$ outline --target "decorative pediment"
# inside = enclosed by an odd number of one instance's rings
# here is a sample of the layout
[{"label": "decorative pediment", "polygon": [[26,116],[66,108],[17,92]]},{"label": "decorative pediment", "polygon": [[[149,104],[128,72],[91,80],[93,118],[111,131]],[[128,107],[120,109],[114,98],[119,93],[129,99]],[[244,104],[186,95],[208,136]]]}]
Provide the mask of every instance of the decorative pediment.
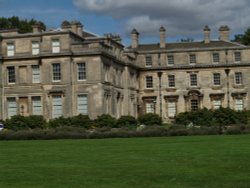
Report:
[{"label": "decorative pediment", "polygon": [[178,95],[166,95],[168,96],[164,96],[164,99],[167,101],[177,101],[179,97]]},{"label": "decorative pediment", "polygon": [[235,98],[239,98],[246,97],[247,93],[245,92],[235,92],[230,95]]},{"label": "decorative pediment", "polygon": [[212,93],[209,95],[211,99],[223,99],[225,95],[224,93]]}]

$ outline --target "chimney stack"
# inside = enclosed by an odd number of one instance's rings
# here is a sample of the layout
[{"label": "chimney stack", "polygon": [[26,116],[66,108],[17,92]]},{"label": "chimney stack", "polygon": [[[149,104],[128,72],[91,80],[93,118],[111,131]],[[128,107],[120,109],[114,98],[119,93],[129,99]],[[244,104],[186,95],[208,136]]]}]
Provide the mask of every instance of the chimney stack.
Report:
[{"label": "chimney stack", "polygon": [[210,43],[210,28],[206,25],[203,30],[204,32],[204,43],[207,43],[205,44]]},{"label": "chimney stack", "polygon": [[68,22],[70,21],[65,21],[61,24],[61,28],[64,30],[68,30],[71,31],[76,34],[82,37],[83,35],[83,25],[78,21],[74,21]]},{"label": "chimney stack", "polygon": [[160,48],[165,48],[166,44],[165,37],[166,39],[166,30],[162,25],[159,30],[160,32]]},{"label": "chimney stack", "polygon": [[71,31],[76,34],[77,34],[77,26],[78,22],[74,21],[73,21],[70,23],[71,27]]},{"label": "chimney stack", "polygon": [[220,37],[219,35],[219,40],[224,41],[229,41],[229,32],[230,30],[228,26],[226,24],[225,26],[221,26],[219,29]]},{"label": "chimney stack", "polygon": [[139,39],[139,34],[137,30],[135,29],[133,29],[131,33],[131,38],[132,44],[131,45],[133,49],[138,48],[138,47],[139,41],[138,43]]},{"label": "chimney stack", "polygon": [[41,33],[43,31],[42,27],[40,23],[34,23],[36,24],[32,25],[33,33]]},{"label": "chimney stack", "polygon": [[77,28],[77,34],[82,37],[83,35],[83,25],[79,22],[78,21]]}]

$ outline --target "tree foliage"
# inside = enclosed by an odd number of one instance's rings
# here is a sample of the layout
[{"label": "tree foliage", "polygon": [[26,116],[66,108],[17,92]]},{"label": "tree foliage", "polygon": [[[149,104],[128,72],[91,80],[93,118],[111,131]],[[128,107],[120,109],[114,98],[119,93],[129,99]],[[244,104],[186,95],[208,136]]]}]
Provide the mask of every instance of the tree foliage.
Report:
[{"label": "tree foliage", "polygon": [[43,30],[46,30],[46,26],[43,22],[39,21],[38,21],[34,19],[33,18],[29,20],[25,19],[22,19],[16,16],[13,16],[9,18],[1,17],[0,18],[0,30],[15,29],[19,29],[17,30],[21,33],[25,33],[32,32],[32,25],[39,24],[40,24]]},{"label": "tree foliage", "polygon": [[245,32],[242,39],[242,43],[246,45],[250,45],[250,26]]},{"label": "tree foliage", "polygon": [[232,41],[237,42],[244,44],[245,45],[250,45],[250,26],[245,32],[244,34],[238,34],[234,36],[234,40]]}]

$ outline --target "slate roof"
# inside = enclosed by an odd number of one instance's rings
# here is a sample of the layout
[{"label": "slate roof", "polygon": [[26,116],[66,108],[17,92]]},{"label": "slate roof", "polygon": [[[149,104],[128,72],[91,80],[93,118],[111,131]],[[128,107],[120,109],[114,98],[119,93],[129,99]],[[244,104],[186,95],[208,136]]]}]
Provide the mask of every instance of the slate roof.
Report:
[{"label": "slate roof", "polygon": [[[198,49],[217,48],[228,48],[232,47],[239,48],[246,47],[242,45],[237,43],[221,41],[210,41],[210,43],[204,43],[204,41],[199,41],[201,42],[182,42],[170,43],[166,43],[166,47],[164,48],[167,50],[185,50]],[[159,43],[155,44],[139,44],[138,48],[135,50],[140,51],[144,51],[159,50],[160,48]],[[127,47],[130,49],[131,49],[131,47]]]},{"label": "slate roof", "polygon": [[88,37],[96,37],[96,35],[89,32],[83,31],[83,36],[82,34],[83,38]]}]

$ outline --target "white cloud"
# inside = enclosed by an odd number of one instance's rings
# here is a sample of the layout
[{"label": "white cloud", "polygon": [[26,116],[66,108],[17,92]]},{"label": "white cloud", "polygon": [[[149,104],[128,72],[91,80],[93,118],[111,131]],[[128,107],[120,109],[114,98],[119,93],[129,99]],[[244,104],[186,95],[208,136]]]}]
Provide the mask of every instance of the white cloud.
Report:
[{"label": "white cloud", "polygon": [[248,17],[250,10],[250,1],[246,0],[212,0],[208,1],[202,0],[128,0],[73,0],[74,4],[82,11],[89,11],[101,15],[110,16],[118,21],[123,21],[125,31],[129,32],[135,27],[140,33],[144,33],[150,36],[158,35],[158,30],[161,25],[163,25],[167,28],[168,35],[173,36],[183,35],[184,36],[193,36],[201,33],[204,25],[209,25],[213,30],[218,29],[220,25],[229,25],[234,33],[244,32],[249,25],[250,27],[250,20]]}]

